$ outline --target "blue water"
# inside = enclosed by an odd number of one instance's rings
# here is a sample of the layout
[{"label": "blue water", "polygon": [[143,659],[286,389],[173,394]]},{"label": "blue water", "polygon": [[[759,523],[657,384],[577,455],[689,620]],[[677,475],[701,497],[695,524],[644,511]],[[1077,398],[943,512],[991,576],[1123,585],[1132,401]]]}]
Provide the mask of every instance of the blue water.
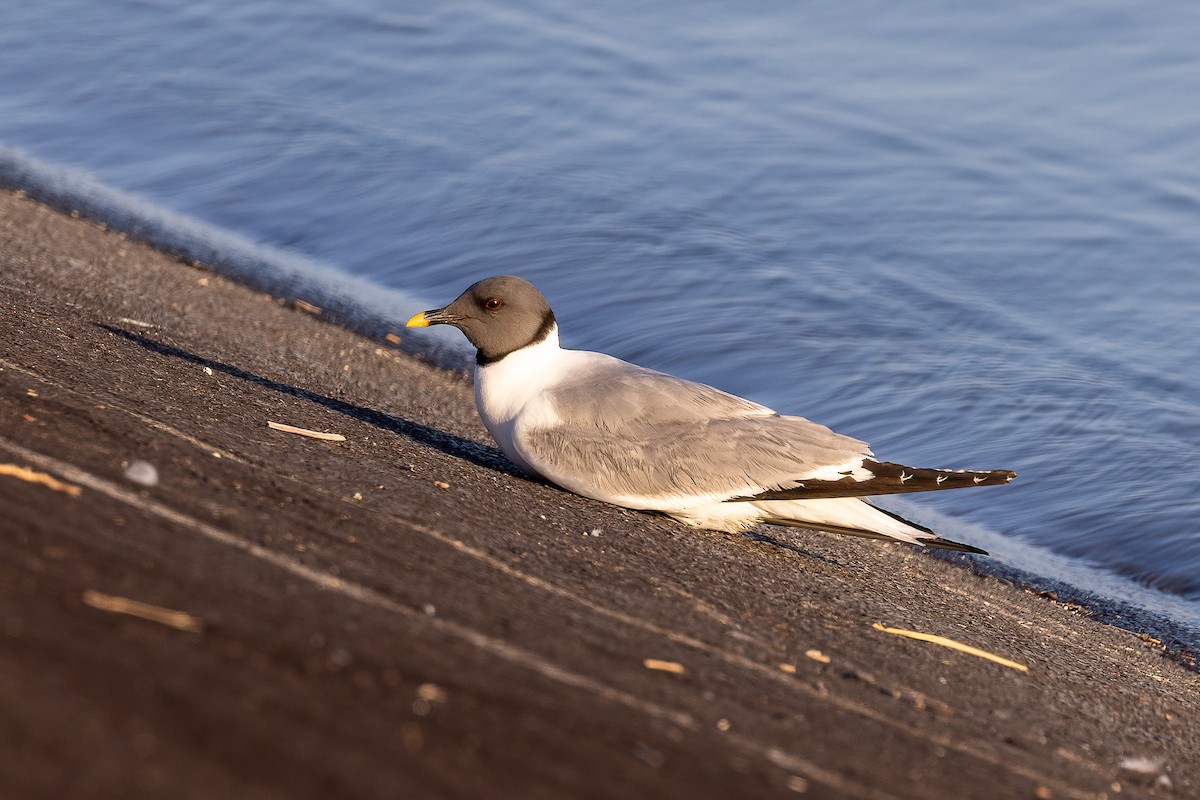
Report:
[{"label": "blue water", "polygon": [[[167,215],[160,227],[195,219],[218,251],[231,239],[261,244],[284,264],[323,264],[325,286],[370,302],[395,290],[397,314],[448,301],[467,283],[493,273],[519,273],[542,287],[557,311],[566,345],[601,350],[724,388],[868,440],[882,458],[921,465],[1016,469],[1021,477],[1010,488],[922,496],[900,506],[1010,562],[1200,626],[1200,135],[1200,4],[1178,4],[1143,10],[1118,2],[910,3],[563,3],[550,0],[405,4],[383,0],[212,2],[47,0],[5,5],[0,33],[0,147],[82,173]],[[280,274],[302,283],[307,266]]]}]

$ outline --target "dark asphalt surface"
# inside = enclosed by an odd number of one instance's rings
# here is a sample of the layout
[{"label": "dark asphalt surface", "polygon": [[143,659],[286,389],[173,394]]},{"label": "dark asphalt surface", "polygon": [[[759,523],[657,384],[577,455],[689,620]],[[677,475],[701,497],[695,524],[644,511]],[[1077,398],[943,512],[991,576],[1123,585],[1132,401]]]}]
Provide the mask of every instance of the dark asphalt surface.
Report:
[{"label": "dark asphalt surface", "polygon": [[[751,536],[716,534],[586,500],[514,474],[475,418],[469,382],[88,223],[0,190],[0,798],[247,798],[604,797],[1091,798],[1200,796],[1200,679],[1155,645],[1070,607],[912,548],[794,530]],[[1028,672],[873,628],[874,623],[946,636],[1029,666]],[[97,607],[91,592],[187,613],[198,631]],[[344,442],[321,441],[269,429],[268,420],[345,435]],[[124,477],[135,459],[155,465],[160,482],[149,488]],[[1153,762],[1145,773],[1121,767],[1128,758]],[[647,658],[677,664],[681,672],[646,667]]]}]

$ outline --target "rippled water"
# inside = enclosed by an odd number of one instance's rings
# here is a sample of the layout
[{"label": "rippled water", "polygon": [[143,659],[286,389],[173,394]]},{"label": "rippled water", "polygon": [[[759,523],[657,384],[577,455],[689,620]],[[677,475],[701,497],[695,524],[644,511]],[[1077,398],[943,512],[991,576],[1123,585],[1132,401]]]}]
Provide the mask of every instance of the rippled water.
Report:
[{"label": "rippled water", "polygon": [[90,174],[125,193],[370,282],[346,282],[363,296],[377,283],[441,304],[479,276],[516,272],[536,282],[554,303],[567,345],[597,349],[720,386],[870,441],[881,457],[923,465],[1017,469],[1021,478],[1009,488],[920,497],[903,509],[935,518],[944,535],[983,544],[1005,558],[1057,575],[1090,565],[1167,594],[1137,593],[1133,600],[1200,621],[1200,358],[1200,6],[1180,4],[1142,12],[1127,4],[1081,2],[808,4],[477,2],[405,5],[382,1],[287,3],[50,0],[7,7],[0,33],[0,145]]}]

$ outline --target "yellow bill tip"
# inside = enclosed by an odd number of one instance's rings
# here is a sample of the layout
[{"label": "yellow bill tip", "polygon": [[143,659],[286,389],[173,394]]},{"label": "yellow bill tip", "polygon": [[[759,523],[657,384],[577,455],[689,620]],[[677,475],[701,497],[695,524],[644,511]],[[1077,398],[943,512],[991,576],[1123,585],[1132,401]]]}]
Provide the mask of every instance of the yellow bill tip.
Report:
[{"label": "yellow bill tip", "polygon": [[405,328],[418,327],[429,327],[429,322],[426,317],[426,312],[420,312],[411,317],[405,324]]}]

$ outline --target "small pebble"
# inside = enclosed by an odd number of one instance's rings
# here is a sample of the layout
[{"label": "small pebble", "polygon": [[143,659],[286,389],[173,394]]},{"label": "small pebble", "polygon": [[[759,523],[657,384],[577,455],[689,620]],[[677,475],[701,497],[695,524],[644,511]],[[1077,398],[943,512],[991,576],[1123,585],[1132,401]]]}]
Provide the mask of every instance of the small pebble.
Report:
[{"label": "small pebble", "polygon": [[1168,790],[1172,787],[1172,782],[1167,774],[1164,763],[1159,759],[1148,757],[1126,757],[1119,764],[1121,770],[1138,776],[1145,781],[1147,786],[1151,783],[1159,789]]},{"label": "small pebble", "polygon": [[159,481],[158,473],[155,467],[146,461],[136,460],[125,470],[124,475],[126,479],[143,486],[149,487],[153,487],[157,485]]},{"label": "small pebble", "polygon": [[431,703],[444,703],[447,699],[447,692],[441,687],[432,683],[423,683],[418,688],[417,693],[419,698]]},{"label": "small pebble", "polygon": [[349,666],[353,661],[353,656],[350,651],[343,647],[338,646],[331,649],[328,656],[329,663],[334,667],[340,669]]},{"label": "small pebble", "polygon": [[1162,772],[1162,762],[1156,759],[1145,757],[1127,757],[1122,760],[1119,765],[1121,769],[1134,773],[1144,775],[1156,775]]},{"label": "small pebble", "polygon": [[787,788],[791,791],[799,794],[806,793],[809,787],[809,784],[807,780],[799,776],[791,775],[787,781]]}]

